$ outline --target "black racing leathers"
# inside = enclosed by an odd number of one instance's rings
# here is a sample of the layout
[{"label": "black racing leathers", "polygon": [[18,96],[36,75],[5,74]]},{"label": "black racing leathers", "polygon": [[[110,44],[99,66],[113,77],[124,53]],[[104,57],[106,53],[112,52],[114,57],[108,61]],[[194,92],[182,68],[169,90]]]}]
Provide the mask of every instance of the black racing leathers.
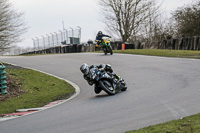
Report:
[{"label": "black racing leathers", "polygon": [[[113,75],[118,77],[113,71],[110,65],[109,64],[105,65],[103,64],[101,64],[97,66],[93,65],[88,68],[90,69],[96,67],[100,70],[103,71],[109,72],[109,73],[113,74]],[[92,86],[94,84],[92,78],[91,80],[88,74],[86,75],[85,73],[83,76],[86,81],[87,79],[88,84]]]}]

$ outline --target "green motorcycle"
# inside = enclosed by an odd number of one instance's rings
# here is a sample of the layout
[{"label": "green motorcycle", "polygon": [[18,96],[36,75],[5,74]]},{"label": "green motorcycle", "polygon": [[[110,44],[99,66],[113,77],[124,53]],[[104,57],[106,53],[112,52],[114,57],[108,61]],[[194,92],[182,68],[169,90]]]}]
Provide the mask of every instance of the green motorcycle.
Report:
[{"label": "green motorcycle", "polygon": [[[96,42],[100,42],[102,45],[101,49],[102,49],[105,55],[107,55],[107,53],[110,53],[111,56],[113,54],[112,47],[110,43],[110,42],[109,38],[105,38],[105,39],[102,40],[104,41],[96,40]],[[98,45],[96,45],[96,47],[101,47]]]}]

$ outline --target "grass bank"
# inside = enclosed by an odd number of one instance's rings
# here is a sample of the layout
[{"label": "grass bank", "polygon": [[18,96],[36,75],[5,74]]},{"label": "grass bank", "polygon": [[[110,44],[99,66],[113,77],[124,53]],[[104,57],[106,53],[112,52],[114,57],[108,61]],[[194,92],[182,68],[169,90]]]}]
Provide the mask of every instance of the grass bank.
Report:
[{"label": "grass bank", "polygon": [[[5,97],[4,99],[0,101],[0,114],[12,113],[18,109],[31,108],[44,106],[46,104],[52,101],[60,99],[65,99],[69,97],[73,94],[74,94],[75,90],[71,85],[67,83],[63,80],[45,74],[37,71],[32,70],[14,66],[10,65],[5,65],[8,67],[4,70],[8,73],[6,75],[8,80],[12,79],[16,82],[8,82],[9,86],[7,89],[10,92],[6,95],[0,95],[1,97]],[[11,88],[17,88],[17,86],[19,86],[19,90],[14,90]]]},{"label": "grass bank", "polygon": [[200,114],[195,114],[197,115],[194,115],[187,117],[184,118],[179,120],[175,120],[160,124],[152,126],[147,127],[137,130],[126,132],[127,133],[200,133]]},{"label": "grass bank", "polygon": [[114,53],[132,54],[141,55],[157,56],[165,57],[169,57],[184,58],[189,58],[200,59],[200,51],[196,51],[184,50],[169,50],[153,49],[130,49],[126,50],[114,50]]}]

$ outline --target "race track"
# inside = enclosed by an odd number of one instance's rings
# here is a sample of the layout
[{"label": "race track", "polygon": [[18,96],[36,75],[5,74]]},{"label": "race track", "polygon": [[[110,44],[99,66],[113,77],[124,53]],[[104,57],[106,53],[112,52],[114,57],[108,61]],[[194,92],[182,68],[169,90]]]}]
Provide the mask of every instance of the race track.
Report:
[{"label": "race track", "polygon": [[[177,119],[200,112],[200,60],[190,59],[186,59],[168,58],[147,56],[129,55],[117,54],[105,56],[103,53],[80,53],[76,54],[64,54],[52,55],[34,56],[0,57],[0,61],[6,62],[40,70],[54,75],[71,81],[80,87],[80,94],[72,100],[52,108],[25,116],[18,118],[0,122],[0,132],[3,133],[120,133],[131,130],[168,121],[173,119]],[[128,88],[127,91],[117,94],[114,96],[108,96],[106,93],[102,92],[98,95],[95,94],[92,86],[91,88],[83,78],[79,68],[84,63],[97,65],[102,63],[107,64],[111,64],[114,71],[123,78],[124,78],[127,83]]]}]

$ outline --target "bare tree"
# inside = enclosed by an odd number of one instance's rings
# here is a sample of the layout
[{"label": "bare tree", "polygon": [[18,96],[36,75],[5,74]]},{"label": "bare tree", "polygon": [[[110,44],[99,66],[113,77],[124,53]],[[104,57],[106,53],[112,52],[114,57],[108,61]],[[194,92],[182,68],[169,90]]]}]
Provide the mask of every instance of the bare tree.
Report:
[{"label": "bare tree", "polygon": [[141,32],[144,27],[145,23],[145,21],[150,15],[155,13],[156,12],[158,8],[156,7],[155,0],[99,0],[99,3],[101,7],[101,12],[104,18],[103,20],[109,30],[120,37],[122,41],[127,42],[133,41],[136,40],[137,35]]},{"label": "bare tree", "polygon": [[25,33],[27,29],[25,23],[23,19],[23,13],[19,12],[18,13],[16,9],[15,11],[12,3],[11,3],[7,0],[0,0],[0,52],[11,47],[11,44],[21,41],[21,40],[20,36],[24,33]]},{"label": "bare tree", "polygon": [[142,31],[144,32],[141,33],[144,39],[148,42],[150,42],[154,40],[158,40],[160,38],[156,37],[159,36],[161,34],[163,27],[163,22],[161,14],[156,14],[158,13],[153,14],[152,15],[150,11],[149,14],[148,18],[144,21],[144,27]]},{"label": "bare tree", "polygon": [[159,41],[160,42],[165,39],[169,38],[171,36],[172,38],[175,34],[176,29],[174,27],[174,21],[173,19],[169,19],[163,16],[163,14],[158,14],[158,16],[154,16],[154,15],[149,17],[149,18],[146,22],[144,35],[145,35],[144,37],[147,42],[155,41]]}]

